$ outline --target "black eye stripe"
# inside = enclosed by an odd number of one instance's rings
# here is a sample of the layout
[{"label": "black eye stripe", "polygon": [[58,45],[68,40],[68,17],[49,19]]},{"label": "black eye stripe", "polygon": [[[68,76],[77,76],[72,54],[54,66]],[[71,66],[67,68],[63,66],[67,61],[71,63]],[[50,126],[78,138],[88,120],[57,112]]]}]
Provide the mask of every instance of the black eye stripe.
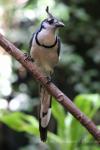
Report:
[{"label": "black eye stripe", "polygon": [[52,24],[54,21],[54,19],[51,19],[47,21],[49,22],[47,23]]}]

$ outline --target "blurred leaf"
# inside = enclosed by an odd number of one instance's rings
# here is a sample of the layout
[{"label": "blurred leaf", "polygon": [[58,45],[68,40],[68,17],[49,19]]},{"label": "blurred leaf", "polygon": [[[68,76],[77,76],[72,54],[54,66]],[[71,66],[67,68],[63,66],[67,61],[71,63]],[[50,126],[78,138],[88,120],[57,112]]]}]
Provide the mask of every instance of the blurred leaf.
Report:
[{"label": "blurred leaf", "polygon": [[28,0],[25,6],[25,8],[31,8],[36,7],[36,1],[34,0]]},{"label": "blurred leaf", "polygon": [[4,123],[11,128],[19,132],[24,132],[22,131],[32,134],[37,135],[39,134],[38,129],[38,123],[35,117],[33,117],[29,115],[27,115],[21,112],[12,112],[14,113],[10,112],[5,112],[7,113],[2,113],[2,115],[0,117],[0,121]]},{"label": "blurred leaf", "polygon": [[58,131],[57,131],[59,136],[62,137],[64,137],[65,133],[65,123],[64,125],[65,117],[66,115],[64,110],[62,106],[58,103],[57,104],[56,100],[53,100],[52,109],[53,114],[54,116],[57,121],[58,127]]},{"label": "blurred leaf", "polygon": [[[100,107],[100,95],[98,94],[82,94],[84,95],[80,94],[82,95],[78,95],[74,100],[75,103],[78,108],[83,112],[90,118],[92,119],[95,115],[97,111]],[[70,130],[69,137],[70,137],[70,141],[73,142],[67,146],[69,146],[69,149],[74,149],[77,145],[78,143],[82,143],[81,144],[85,142],[85,143],[89,144],[87,143],[91,141],[88,138],[89,134],[91,136],[88,132],[74,117],[69,114],[68,115],[67,117],[72,119],[69,120],[71,120],[69,125],[69,129],[66,130]]]},{"label": "blurred leaf", "polygon": [[92,118],[93,116],[100,107],[100,95],[98,94],[84,94],[82,95],[82,94],[76,97],[74,103],[75,101],[75,103],[82,111],[83,112],[87,115]]}]

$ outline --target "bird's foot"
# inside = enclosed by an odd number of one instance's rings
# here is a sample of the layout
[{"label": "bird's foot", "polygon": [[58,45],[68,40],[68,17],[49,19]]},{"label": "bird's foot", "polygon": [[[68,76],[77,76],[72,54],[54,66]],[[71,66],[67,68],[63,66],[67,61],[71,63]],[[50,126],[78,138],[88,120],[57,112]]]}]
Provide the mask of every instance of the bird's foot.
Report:
[{"label": "bird's foot", "polygon": [[33,58],[29,55],[26,53],[24,53],[25,58],[24,61],[28,61],[26,60],[34,62]]},{"label": "bird's foot", "polygon": [[52,83],[52,78],[49,76],[45,77],[47,78],[47,83],[48,85],[51,81]]}]

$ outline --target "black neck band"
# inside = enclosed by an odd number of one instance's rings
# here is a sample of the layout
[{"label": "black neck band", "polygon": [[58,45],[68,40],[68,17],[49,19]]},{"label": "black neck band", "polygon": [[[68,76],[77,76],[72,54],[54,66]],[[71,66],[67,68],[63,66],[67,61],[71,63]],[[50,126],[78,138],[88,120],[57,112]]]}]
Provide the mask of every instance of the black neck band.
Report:
[{"label": "black neck band", "polygon": [[35,40],[36,38],[36,43],[40,46],[44,47],[45,48],[53,48],[57,43],[57,36],[56,39],[53,45],[48,45],[40,44],[39,39],[38,41],[38,37],[37,37],[39,32],[37,32],[36,35]]}]

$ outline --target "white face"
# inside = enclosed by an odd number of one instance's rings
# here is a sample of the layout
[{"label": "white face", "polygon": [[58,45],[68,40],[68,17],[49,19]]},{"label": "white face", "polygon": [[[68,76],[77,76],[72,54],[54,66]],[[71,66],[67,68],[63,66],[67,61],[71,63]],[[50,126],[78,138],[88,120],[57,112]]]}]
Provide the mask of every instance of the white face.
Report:
[{"label": "white face", "polygon": [[50,29],[48,30],[52,29],[50,30],[54,29],[54,30],[58,28],[59,27],[63,27],[64,25],[64,24],[55,18],[47,18],[49,19],[45,19],[42,24],[43,25],[45,29]]}]

